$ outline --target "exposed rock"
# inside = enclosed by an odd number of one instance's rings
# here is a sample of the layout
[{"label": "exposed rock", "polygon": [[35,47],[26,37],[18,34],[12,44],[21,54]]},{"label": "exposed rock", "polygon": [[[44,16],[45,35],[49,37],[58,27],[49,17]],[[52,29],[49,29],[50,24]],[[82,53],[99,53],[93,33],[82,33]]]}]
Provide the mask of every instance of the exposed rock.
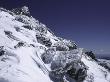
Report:
[{"label": "exposed rock", "polygon": [[8,36],[12,35],[12,32],[11,31],[4,31],[6,35],[10,35]]},{"label": "exposed rock", "polygon": [[49,49],[45,51],[46,52],[42,54],[41,57],[44,63],[48,64],[52,62],[55,54],[56,54],[55,50],[53,49]]},{"label": "exposed rock", "polygon": [[36,35],[36,36],[38,43],[40,43],[48,47],[51,47],[52,44],[49,38],[47,38],[43,35],[39,34],[41,35]]},{"label": "exposed rock", "polygon": [[23,25],[23,27],[27,29],[32,30],[32,26],[28,25]]},{"label": "exposed rock", "polygon": [[97,60],[94,53],[91,51],[85,52],[86,56],[87,55],[96,61],[97,61]]},{"label": "exposed rock", "polygon": [[17,15],[23,15],[30,16],[30,13],[28,7],[25,6],[21,8],[16,8],[11,11]]},{"label": "exposed rock", "polygon": [[18,44],[13,47],[16,48],[23,47],[25,43],[23,42],[18,42]]},{"label": "exposed rock", "polygon": [[0,46],[0,56],[4,55],[5,51],[3,48],[3,46]]},{"label": "exposed rock", "polygon": [[0,56],[4,55],[5,51],[4,50],[0,50]]}]

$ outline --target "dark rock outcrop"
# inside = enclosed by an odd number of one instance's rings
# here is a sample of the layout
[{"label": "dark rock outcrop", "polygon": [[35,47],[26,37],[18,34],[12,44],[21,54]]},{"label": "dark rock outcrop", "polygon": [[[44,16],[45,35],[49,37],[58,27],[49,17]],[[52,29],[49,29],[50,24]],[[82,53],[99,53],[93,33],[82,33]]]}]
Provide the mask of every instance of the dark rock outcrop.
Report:
[{"label": "dark rock outcrop", "polygon": [[40,43],[48,47],[51,47],[52,43],[49,38],[47,38],[43,35],[39,34],[41,35],[36,35],[36,36],[38,43]]},{"label": "dark rock outcrop", "polygon": [[94,53],[91,51],[86,52],[84,53],[93,59],[93,60],[97,61],[97,60]]},{"label": "dark rock outcrop", "polygon": [[4,55],[5,53],[5,49],[4,51],[3,46],[0,46],[0,56]]}]

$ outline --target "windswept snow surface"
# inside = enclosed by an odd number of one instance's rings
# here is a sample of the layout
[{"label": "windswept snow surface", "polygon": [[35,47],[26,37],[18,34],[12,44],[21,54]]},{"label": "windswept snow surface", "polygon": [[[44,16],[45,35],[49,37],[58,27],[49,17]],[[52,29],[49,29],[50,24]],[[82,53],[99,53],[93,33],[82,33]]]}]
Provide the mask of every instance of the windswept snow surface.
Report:
[{"label": "windswept snow surface", "polygon": [[84,53],[82,48],[77,48],[77,45],[72,41],[57,37],[52,33],[50,29],[48,29],[45,25],[41,23],[37,20],[32,17],[28,11],[28,7],[21,7],[23,8],[14,9],[11,11],[1,8],[0,9],[0,82],[75,82],[73,81],[80,82],[110,82],[110,74],[109,70],[103,67],[95,60],[88,56]]},{"label": "windswept snow surface", "polygon": [[[1,59],[0,64],[0,77],[1,79],[4,78],[4,81],[15,82],[51,82],[51,81],[48,76],[48,72],[46,68],[45,70],[45,66],[40,58],[40,54],[42,54],[44,50],[39,47],[44,45],[38,43],[35,36],[36,34],[36,32],[31,30],[26,29],[21,26],[25,25],[21,22],[15,20],[15,16],[10,15],[9,13],[4,11],[0,11],[0,46],[4,46],[4,50],[6,51],[5,55],[1,56],[0,59]],[[23,46],[19,47],[15,49],[14,46],[15,46],[19,43],[17,42],[23,42],[26,44]],[[36,64],[36,62],[40,64],[42,68],[39,68]],[[37,48],[33,48],[30,44],[34,44],[36,47]],[[8,32],[12,32],[7,35],[6,35],[4,31]],[[16,28],[20,29],[19,33],[18,31],[17,33]]]},{"label": "windswept snow surface", "polygon": [[85,58],[83,54],[82,60],[87,67],[88,65],[88,69],[87,73],[88,75],[86,79],[88,79],[83,82],[88,82],[89,79],[90,81],[91,82],[109,82],[110,80],[110,72],[106,69],[103,67],[99,65],[98,64],[98,63],[94,61],[89,59],[90,58]]}]

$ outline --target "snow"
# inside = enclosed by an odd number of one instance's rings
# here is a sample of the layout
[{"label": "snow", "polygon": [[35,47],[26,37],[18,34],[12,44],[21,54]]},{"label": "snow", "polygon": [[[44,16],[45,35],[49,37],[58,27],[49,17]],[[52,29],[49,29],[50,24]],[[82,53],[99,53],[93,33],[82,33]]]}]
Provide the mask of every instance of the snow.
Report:
[{"label": "snow", "polygon": [[[108,70],[103,67],[99,65],[98,66],[98,62],[97,64],[94,60],[88,60],[91,58],[87,57],[89,58],[85,58],[85,57],[83,54],[82,60],[87,67],[88,65],[88,72],[87,70],[88,75],[92,74],[94,78],[93,80],[95,80],[92,82],[109,82],[110,78],[110,73],[107,71]],[[86,82],[88,81],[83,81]],[[105,75],[105,73],[106,73],[106,74]]]},{"label": "snow", "polygon": [[[23,82],[37,82],[35,81],[41,82],[45,82],[43,81],[47,82],[51,82],[49,78],[46,74],[45,75],[41,69],[39,69],[39,68],[36,64],[31,57],[36,58],[34,57],[35,53],[34,55],[34,50],[33,48],[23,47],[21,48],[16,50],[12,50],[14,51],[12,52],[18,56],[17,59],[21,61],[17,62],[16,64],[14,60],[14,65],[12,59],[7,61],[8,62],[3,63],[5,62],[1,62],[0,64],[0,68],[2,69],[0,72],[0,77],[9,78],[7,79],[11,81],[12,80],[12,82],[16,82],[14,81],[13,80],[15,77],[16,81],[17,82],[22,81]],[[42,63],[40,59],[36,59],[37,62],[41,65],[42,65]],[[12,65],[11,67],[7,67],[10,65]],[[45,71],[46,71],[44,68],[42,69]],[[5,72],[6,70],[7,72],[7,73]],[[16,80],[18,79],[19,79],[18,81]],[[10,58],[9,56],[8,58]]]},{"label": "snow", "polygon": [[[37,46],[42,46],[42,45],[38,43],[34,43],[36,42],[35,33],[34,31],[31,31],[23,28],[23,23],[19,22],[15,20],[14,21],[15,17],[6,12],[2,11],[1,13],[0,11],[0,37],[1,41],[0,42],[0,46],[5,46],[7,50],[8,51],[15,54],[16,56],[17,57],[9,56],[8,57],[9,53],[6,57],[3,57],[4,58],[9,58],[5,60],[7,61],[5,62],[1,61],[0,64],[0,69],[3,69],[1,70],[0,71],[0,77],[10,81],[11,82],[37,82],[35,81],[40,82],[51,82],[51,81],[46,73],[45,75],[44,72],[37,66],[35,62],[32,58],[36,58],[34,59],[41,65],[43,70],[46,71],[48,70],[44,69],[45,67],[43,63],[36,55],[35,51],[39,51],[38,55],[39,54],[43,53],[43,49],[37,49],[36,47],[36,49],[32,47],[23,47],[15,49],[13,47],[20,41],[24,42],[28,44],[35,44]],[[5,35],[4,31],[8,31],[12,32],[12,35],[17,39],[15,40],[14,41],[12,36],[10,36],[10,38]],[[19,29],[23,29],[19,32],[17,32],[14,27],[16,27],[14,26],[21,28]],[[1,57],[0,59],[2,59],[3,58]]]}]

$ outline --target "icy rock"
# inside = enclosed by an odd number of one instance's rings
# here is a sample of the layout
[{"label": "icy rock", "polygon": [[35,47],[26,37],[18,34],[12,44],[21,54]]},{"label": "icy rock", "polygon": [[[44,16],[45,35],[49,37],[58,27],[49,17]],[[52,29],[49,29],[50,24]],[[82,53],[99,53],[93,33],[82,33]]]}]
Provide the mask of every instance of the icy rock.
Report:
[{"label": "icy rock", "polygon": [[18,44],[13,47],[15,48],[19,48],[24,46],[26,44],[23,42],[18,42]]},{"label": "icy rock", "polygon": [[76,44],[72,41],[64,39],[61,39],[61,40],[54,44],[53,47],[56,47],[56,50],[59,51],[65,51],[72,50],[77,48]]},{"label": "icy rock", "polygon": [[48,64],[52,62],[55,54],[56,54],[55,49],[53,48],[49,48],[49,49],[45,51],[46,52],[42,54],[41,57],[41,58],[45,64]]},{"label": "icy rock", "polygon": [[78,50],[73,50],[71,51],[60,51],[58,52],[57,50],[57,52],[54,56],[53,60],[51,64],[51,70],[53,70],[49,72],[51,73],[49,74],[51,79],[55,82],[58,81],[56,82],[60,82],[64,80],[63,78],[67,76],[68,76],[73,79],[74,79],[79,82],[82,82],[85,78],[87,75],[87,68],[83,62],[81,62],[81,55],[83,55],[79,53]]},{"label": "icy rock", "polygon": [[36,35],[36,36],[38,43],[40,43],[48,47],[51,47],[52,44],[49,38],[47,38],[43,35],[41,33],[40,35]]},{"label": "icy rock", "polygon": [[29,25],[23,25],[24,28],[31,30],[33,29],[33,27]]},{"label": "icy rock", "polygon": [[11,11],[17,15],[21,15],[19,14],[23,15],[30,16],[30,13],[28,7],[25,6],[21,8],[16,8]]},{"label": "icy rock", "polygon": [[37,28],[34,29],[36,30],[43,34],[46,34],[48,30],[47,29],[45,25],[41,23],[40,24]]}]

